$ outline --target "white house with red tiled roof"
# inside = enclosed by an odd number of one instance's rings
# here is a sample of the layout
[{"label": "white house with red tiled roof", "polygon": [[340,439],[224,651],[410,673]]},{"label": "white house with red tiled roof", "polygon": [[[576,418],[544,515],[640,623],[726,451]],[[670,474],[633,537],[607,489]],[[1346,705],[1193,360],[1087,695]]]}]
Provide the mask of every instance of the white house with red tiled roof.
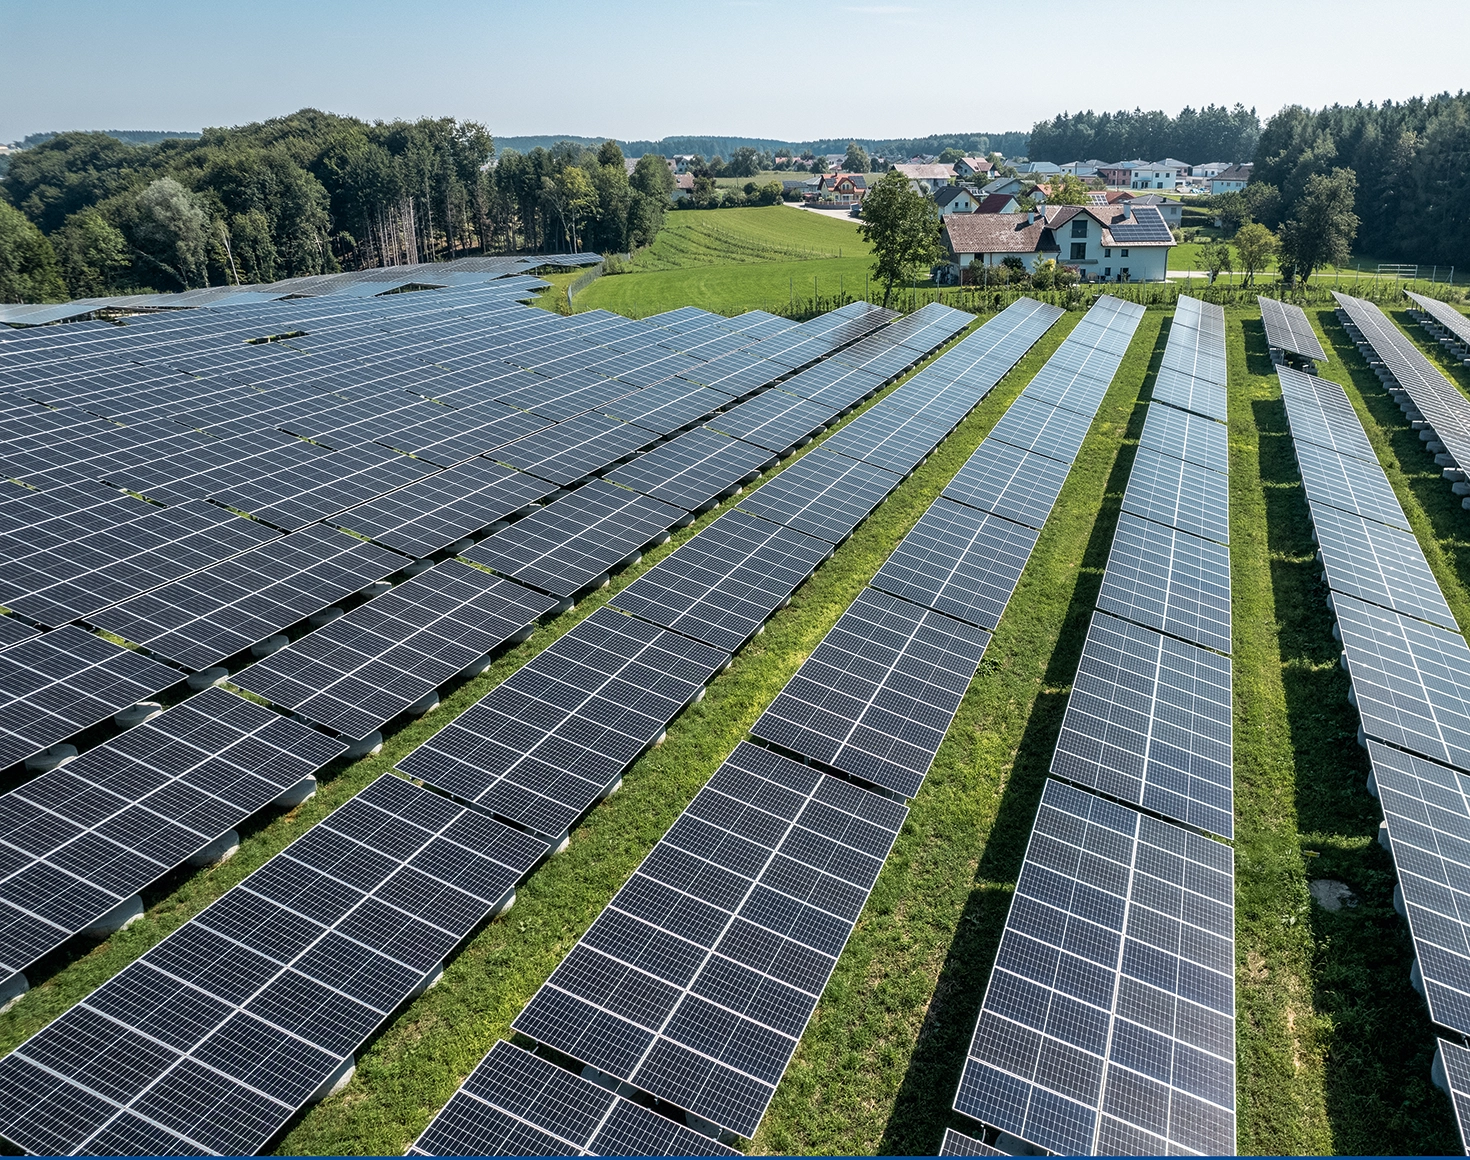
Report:
[{"label": "white house with red tiled roof", "polygon": [[1168,252],[1175,243],[1173,235],[1159,210],[1151,205],[1134,208],[1137,199],[1110,205],[1062,206],[1046,207],[1043,214],[1058,249],[1057,259],[1060,264],[1073,267],[1085,281],[1164,281],[1167,275]]}]

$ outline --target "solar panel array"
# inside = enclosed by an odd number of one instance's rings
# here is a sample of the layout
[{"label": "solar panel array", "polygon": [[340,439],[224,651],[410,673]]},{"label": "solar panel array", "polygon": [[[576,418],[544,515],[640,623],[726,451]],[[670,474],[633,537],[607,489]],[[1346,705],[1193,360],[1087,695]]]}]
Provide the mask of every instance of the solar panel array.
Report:
[{"label": "solar panel array", "polygon": [[1153,387],[1153,399],[1222,422],[1227,422],[1223,311],[1213,305],[1180,295],[1164,356]]},{"label": "solar panel array", "polygon": [[1437,1056],[1444,1073],[1444,1081],[1441,1085],[1450,1096],[1460,1129],[1464,1150],[1470,1155],[1470,1050],[1462,1045],[1440,1038],[1437,1042]]},{"label": "solar panel array", "polygon": [[1461,470],[1470,469],[1470,401],[1375,304],[1334,291],[1338,318],[1387,389],[1401,393],[1400,406],[1407,413],[1442,467]]},{"label": "solar panel array", "polygon": [[224,690],[210,689],[0,797],[0,967],[7,976],[23,970],[340,755],[346,746]]},{"label": "solar panel array", "polygon": [[1301,307],[1294,303],[1259,295],[1257,301],[1260,309],[1268,347],[1274,352],[1280,351],[1316,361],[1327,361],[1327,356]]},{"label": "solar panel array", "polygon": [[[954,1104],[957,1111],[1035,1148],[1066,1154],[1230,1154],[1235,1151],[1233,874],[1231,849],[1197,832],[1233,834],[1231,640],[1225,426],[1155,398],[1149,410],[1038,814]],[[1206,368],[1223,383],[1224,337],[1221,308],[1182,297],[1161,366]],[[950,1154],[968,1154],[974,1140],[958,1137]]]},{"label": "solar panel array", "polygon": [[294,1114],[337,1078],[356,1050],[505,898],[546,853],[545,844],[386,774],[98,989],[0,1061],[0,1135],[33,1153],[253,1153],[263,1148]]},{"label": "solar panel array", "polygon": [[[759,1123],[907,812],[897,801],[749,742],[741,742],[513,1024],[521,1034],[717,1127],[749,1136]],[[796,676],[826,661],[847,666],[848,678],[907,690],[910,716],[929,715],[918,752],[931,754],[954,711],[933,710],[932,697],[941,696],[958,705],[990,634],[973,625],[871,588],[863,593]],[[752,513],[732,510],[683,547],[681,553],[710,535],[718,550],[699,549],[703,559],[714,560],[758,523],[800,539],[829,552],[899,479],[879,476],[865,498],[851,505],[831,496],[833,474],[848,457],[822,447],[824,467],[762,504],[770,483],[752,493]],[[1060,315],[1060,310],[1023,300],[978,330],[892,395],[917,385],[904,402],[916,412],[951,389],[972,408]],[[507,1122],[517,1108],[486,1114],[469,1099],[480,1075],[496,1072],[498,1046],[419,1142],[423,1152],[485,1151],[533,1138]],[[664,614],[677,591],[707,609],[710,590],[691,565],[679,565],[635,601],[623,599],[681,555],[677,551],[615,598],[636,614]],[[674,619],[697,636],[724,632],[730,623],[723,610]],[[830,537],[821,542],[768,521],[795,518]],[[929,429],[928,449],[938,444],[958,417]],[[582,1148],[589,1124],[559,1137]],[[438,754],[404,770],[421,777]],[[870,718],[871,737],[896,722]],[[914,676],[929,683],[915,696]]]}]

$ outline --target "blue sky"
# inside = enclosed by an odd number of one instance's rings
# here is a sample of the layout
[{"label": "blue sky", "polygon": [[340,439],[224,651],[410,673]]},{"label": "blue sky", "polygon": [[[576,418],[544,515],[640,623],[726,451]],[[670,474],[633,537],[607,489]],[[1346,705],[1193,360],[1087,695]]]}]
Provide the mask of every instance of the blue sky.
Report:
[{"label": "blue sky", "polygon": [[495,3],[314,0],[214,3],[0,0],[0,142],[40,130],[75,128],[185,129],[245,123],[310,105],[367,119],[445,115],[482,121],[497,135],[573,133],[636,139],[686,133],[780,138],[922,136],[928,133],[1020,129],[1066,108],[1165,108],[1242,101],[1267,115],[1283,105],[1397,99],[1464,86],[1464,45],[1470,41],[1470,0],[1333,0],[1231,0],[1227,3],[949,0],[878,4],[783,0],[689,0],[635,3]]}]

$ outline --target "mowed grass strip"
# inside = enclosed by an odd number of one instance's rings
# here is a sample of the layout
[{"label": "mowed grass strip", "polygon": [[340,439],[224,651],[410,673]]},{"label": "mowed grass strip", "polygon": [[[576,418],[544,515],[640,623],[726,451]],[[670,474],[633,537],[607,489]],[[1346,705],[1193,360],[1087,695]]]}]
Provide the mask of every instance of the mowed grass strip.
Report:
[{"label": "mowed grass strip", "polygon": [[845,220],[784,205],[714,210],[671,210],[666,214],[662,228],[652,244],[636,253],[631,267],[644,272],[698,266],[844,257],[867,257],[871,248],[861,237],[855,220]]},{"label": "mowed grass strip", "polygon": [[[936,1154],[948,1123],[961,1124],[951,1106],[1034,817],[1108,552],[1143,413],[1136,400],[1163,353],[1165,312],[1149,311],[1141,323],[968,692],[754,1144],[762,1152],[820,1154]],[[988,399],[984,422],[993,423],[1030,376]]]},{"label": "mowed grass strip", "polygon": [[[1232,555],[1235,644],[1239,1148],[1242,1153],[1443,1154],[1459,1148],[1452,1108],[1428,1077],[1435,1042],[1426,1007],[1407,981],[1412,948],[1407,926],[1392,909],[1393,861],[1376,841],[1380,810],[1365,788],[1369,764],[1356,739],[1358,717],[1345,698],[1350,685],[1339,658],[1286,415],[1255,311],[1226,312],[1231,371]],[[1326,307],[1308,311],[1331,357],[1321,374],[1345,386],[1457,618],[1467,624],[1465,514],[1405,420]],[[1345,881],[1360,901],[1356,907],[1330,913],[1309,900],[1308,882],[1321,877]]]},{"label": "mowed grass strip", "polygon": [[727,316],[753,309],[781,310],[792,304],[812,300],[814,293],[829,298],[843,292],[850,298],[881,299],[881,287],[867,280],[871,264],[866,256],[840,258],[765,262],[742,265],[706,265],[602,277],[575,296],[575,310],[606,309],[634,318],[642,318],[691,303]]}]

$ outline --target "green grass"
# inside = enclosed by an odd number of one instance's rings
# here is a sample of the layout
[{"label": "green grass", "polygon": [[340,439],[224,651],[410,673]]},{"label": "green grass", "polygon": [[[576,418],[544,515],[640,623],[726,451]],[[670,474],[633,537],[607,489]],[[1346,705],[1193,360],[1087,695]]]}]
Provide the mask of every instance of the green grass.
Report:
[{"label": "green grass", "polygon": [[566,271],[537,275],[543,280],[550,283],[549,287],[538,294],[530,303],[534,306],[555,313],[565,313],[567,306],[567,290],[571,283],[586,273],[586,269],[574,269]]},{"label": "green grass", "polygon": [[[751,309],[777,309],[812,298],[814,290],[822,296],[835,296],[841,291],[851,298],[871,297],[873,292],[866,281],[872,263],[865,257],[848,257],[823,260],[776,262],[742,265],[714,265],[601,278],[576,296],[577,311],[602,308],[638,319],[689,303],[730,316]],[[804,214],[818,220],[820,215]]]},{"label": "green grass", "polygon": [[859,234],[855,224],[805,212],[792,206],[783,205],[757,208],[669,211],[654,244],[639,251],[631,264],[636,271],[645,272],[701,266],[867,256],[871,249]]}]

